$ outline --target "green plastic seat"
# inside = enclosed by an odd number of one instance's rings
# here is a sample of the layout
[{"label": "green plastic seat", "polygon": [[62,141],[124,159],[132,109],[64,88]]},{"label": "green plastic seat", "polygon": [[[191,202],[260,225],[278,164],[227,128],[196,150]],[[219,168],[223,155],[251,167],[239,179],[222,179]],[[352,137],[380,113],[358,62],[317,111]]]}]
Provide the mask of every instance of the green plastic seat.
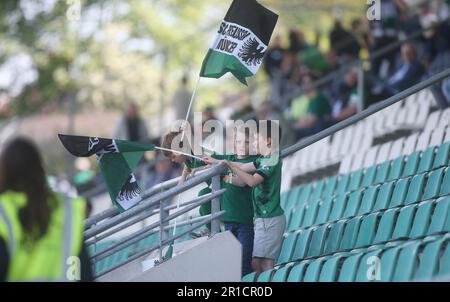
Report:
[{"label": "green plastic seat", "polygon": [[414,175],[416,173],[420,159],[420,151],[416,151],[407,156],[406,161],[402,175],[402,177],[405,177]]},{"label": "green plastic seat", "polygon": [[243,282],[254,282],[255,280],[256,272],[251,272],[253,273],[250,273],[244,276],[241,280]]},{"label": "green plastic seat", "polygon": [[310,199],[313,201],[320,200],[322,197],[323,192],[324,188],[324,181],[322,180],[318,181],[317,181],[314,186]]},{"label": "green plastic seat", "polygon": [[306,207],[304,204],[300,204],[302,205],[299,205],[292,210],[291,216],[287,230],[293,230],[298,228],[301,226],[305,212]]},{"label": "green plastic seat", "polygon": [[296,186],[291,189],[287,195],[287,199],[286,203],[285,210],[290,210],[290,209],[294,208],[298,200],[300,192],[301,192],[302,188],[301,186]]},{"label": "green plastic seat", "polygon": [[274,274],[271,281],[274,282],[286,282],[287,277],[289,273],[289,272],[293,265],[290,263],[278,269],[277,269]]},{"label": "green plastic seat", "polygon": [[402,155],[393,160],[389,172],[387,179],[389,181],[396,180],[400,178],[402,174],[404,168],[405,162],[405,156]]},{"label": "green plastic seat", "polygon": [[447,245],[444,252],[442,257],[440,270],[438,276],[439,277],[444,277],[448,278],[450,275],[450,245],[447,241]]},{"label": "green plastic seat", "polygon": [[270,270],[263,271],[258,277],[257,282],[270,282],[272,274],[273,274],[274,270],[275,269],[268,269]]},{"label": "green plastic seat", "polygon": [[290,261],[293,253],[293,249],[296,243],[299,233],[298,231],[294,231],[296,232],[291,232],[287,234],[283,241],[280,253],[278,258],[277,263],[284,263]]},{"label": "green plastic seat", "polygon": [[396,246],[396,247],[391,248],[384,251],[381,257],[381,268],[380,266],[381,281],[386,282],[388,282],[392,280],[398,257],[401,248],[400,246]]},{"label": "green plastic seat", "polygon": [[359,209],[361,202],[362,194],[362,190],[358,190],[353,192],[349,194],[349,199],[348,197],[347,205],[344,212],[343,217],[351,217],[355,216]]},{"label": "green plastic seat", "polygon": [[437,151],[432,167],[434,169],[442,167],[447,166],[450,156],[450,142],[446,142],[446,143],[440,145]]},{"label": "green plastic seat", "polygon": [[312,184],[306,184],[302,189],[299,195],[298,199],[296,203],[297,205],[302,204],[306,204],[310,199],[311,194],[312,190]]},{"label": "green plastic seat", "polygon": [[441,198],[436,201],[436,206],[434,210],[433,215],[431,219],[431,224],[429,225],[428,234],[432,234],[444,231],[449,231],[447,226],[447,229],[446,227],[446,223],[449,219],[450,197],[443,197],[445,198]]},{"label": "green plastic seat", "polygon": [[441,196],[445,195],[449,195],[450,193],[450,168],[446,168],[445,171],[444,177],[441,185],[440,194]]},{"label": "green plastic seat", "polygon": [[329,228],[328,237],[325,243],[324,250],[324,254],[327,254],[332,253],[338,250],[342,237],[345,227],[346,220],[340,220],[340,221],[330,224]]},{"label": "green plastic seat", "polygon": [[350,175],[348,174],[344,174],[339,177],[336,190],[336,194],[337,196],[345,194],[347,191],[348,183],[349,185]]},{"label": "green plastic seat", "polygon": [[300,282],[303,280],[303,276],[305,272],[307,265],[310,262],[308,261],[304,261],[294,265],[290,271],[287,280],[287,282]]},{"label": "green plastic seat", "polygon": [[437,275],[439,267],[439,257],[444,243],[447,239],[442,238],[437,240],[430,242],[425,246],[420,263],[414,278],[416,280],[422,280],[424,281],[432,279],[433,277]]},{"label": "green plastic seat", "polygon": [[315,223],[317,224],[321,224],[327,222],[328,220],[333,202],[333,197],[331,196],[327,196],[321,201],[320,202],[319,210],[317,215]]},{"label": "green plastic seat", "polygon": [[332,207],[329,219],[329,221],[334,221],[338,220],[342,218],[343,212],[347,202],[348,195],[339,195],[334,201]]},{"label": "green plastic seat", "polygon": [[444,175],[444,168],[443,168],[436,170],[429,173],[428,176],[427,182],[424,191],[423,198],[424,200],[438,197],[441,187],[442,180]]},{"label": "green plastic seat", "polygon": [[362,169],[358,169],[360,170],[355,171],[350,174],[350,179],[347,191],[353,191],[359,189],[360,187],[363,174],[363,170]]},{"label": "green plastic seat", "polygon": [[363,178],[362,177],[361,187],[367,187],[373,184],[377,170],[377,166],[375,165],[368,167],[365,171]]},{"label": "green plastic seat", "polygon": [[371,212],[375,202],[377,195],[379,187],[378,185],[374,185],[367,188],[364,192],[359,210],[358,209],[357,215],[362,215]]},{"label": "green plastic seat", "polygon": [[396,239],[405,238],[409,236],[412,225],[414,220],[414,216],[416,212],[417,208],[417,205],[410,205],[400,209],[400,210],[391,239]]},{"label": "green plastic seat", "polygon": [[338,281],[341,282],[353,282],[355,279],[359,264],[361,259],[363,255],[364,254],[360,253],[349,257],[345,259],[345,260],[342,265],[342,267],[339,273]]},{"label": "green plastic seat", "polygon": [[393,191],[391,200],[389,206],[390,208],[398,206],[404,204],[409,185],[410,179],[410,178],[399,179],[395,184],[394,191]]},{"label": "green plastic seat", "polygon": [[311,239],[312,236],[313,228],[309,228],[300,231],[297,239],[292,257],[293,260],[297,260],[302,259],[306,257]]},{"label": "green plastic seat", "polygon": [[325,261],[329,257],[324,257],[316,259],[309,264],[307,269],[306,270],[303,280],[303,282],[317,282],[319,279],[320,273],[323,265]]},{"label": "green plastic seat", "polygon": [[280,203],[281,207],[285,210],[287,209],[287,203],[290,191],[284,191],[280,193]]},{"label": "green plastic seat", "polygon": [[412,241],[414,242],[409,242],[406,246],[402,247],[400,252],[395,270],[392,281],[397,282],[403,282],[410,281],[413,279],[416,268],[417,267],[419,247],[421,246],[422,242],[420,241]]},{"label": "green plastic seat", "polygon": [[347,255],[341,254],[337,254],[332,257],[327,259],[324,263],[321,270],[318,282],[334,282],[337,280],[337,276],[339,265],[345,260],[346,256]]},{"label": "green plastic seat", "polygon": [[324,188],[323,197],[326,198],[334,196],[334,192],[336,187],[338,177],[336,176],[332,176],[327,179],[326,183]]},{"label": "green plastic seat", "polygon": [[381,215],[380,213],[373,213],[363,217],[361,223],[357,237],[355,247],[360,247],[372,244],[373,240],[375,236],[377,225]]},{"label": "green plastic seat", "polygon": [[436,147],[433,146],[426,149],[426,150],[422,152],[422,154],[416,174],[417,173],[422,173],[427,172],[430,170],[431,170],[434,159],[434,158]]},{"label": "green plastic seat", "polygon": [[392,195],[395,183],[394,181],[390,181],[392,182],[388,182],[381,185],[373,208],[372,211],[377,211],[382,210],[387,208],[392,198]]},{"label": "green plastic seat", "polygon": [[361,221],[361,217],[356,217],[347,221],[340,245],[340,250],[345,250],[354,248],[356,241]]},{"label": "green plastic seat", "polygon": [[373,183],[375,184],[379,184],[385,182],[388,178],[389,172],[391,165],[391,161],[386,161],[382,163],[377,165],[375,177]]},{"label": "green plastic seat", "polygon": [[421,174],[419,175],[415,175],[412,179],[410,183],[409,187],[405,200],[404,204],[406,204],[407,205],[418,201],[421,200],[424,187],[425,183],[425,174]]},{"label": "green plastic seat", "polygon": [[390,240],[396,220],[398,213],[398,209],[389,209],[382,214],[376,234],[373,242],[375,244],[383,242]]},{"label": "green plastic seat", "polygon": [[434,206],[434,202],[433,200],[429,200],[419,203],[418,205],[414,220],[409,236],[411,238],[415,238],[420,237],[425,235],[427,231],[430,224],[430,222],[432,211]]},{"label": "green plastic seat", "polygon": [[319,207],[319,200],[312,200],[311,202],[307,204],[305,211],[305,215],[301,226],[304,227],[308,227],[312,225],[316,219]]},{"label": "green plastic seat", "polygon": [[307,255],[309,257],[313,257],[321,255],[323,251],[325,240],[328,234],[329,228],[328,224],[326,224],[318,227],[314,230],[312,236],[310,244]]},{"label": "green plastic seat", "polygon": [[361,258],[358,268],[355,281],[358,282],[366,282],[375,281],[380,278],[380,255],[382,252],[381,248],[367,253]]}]

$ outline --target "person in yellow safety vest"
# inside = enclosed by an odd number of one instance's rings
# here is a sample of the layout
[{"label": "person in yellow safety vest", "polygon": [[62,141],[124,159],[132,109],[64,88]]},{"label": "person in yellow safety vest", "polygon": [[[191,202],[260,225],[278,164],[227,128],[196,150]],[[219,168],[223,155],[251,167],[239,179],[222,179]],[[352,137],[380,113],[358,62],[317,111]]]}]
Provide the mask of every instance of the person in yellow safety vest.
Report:
[{"label": "person in yellow safety vest", "polygon": [[85,200],[81,198],[70,199],[54,193],[50,189],[47,183],[45,173],[39,152],[32,142],[24,138],[15,138],[6,145],[0,156],[0,281],[92,281],[92,274],[87,252],[83,242],[83,232],[86,207]]}]

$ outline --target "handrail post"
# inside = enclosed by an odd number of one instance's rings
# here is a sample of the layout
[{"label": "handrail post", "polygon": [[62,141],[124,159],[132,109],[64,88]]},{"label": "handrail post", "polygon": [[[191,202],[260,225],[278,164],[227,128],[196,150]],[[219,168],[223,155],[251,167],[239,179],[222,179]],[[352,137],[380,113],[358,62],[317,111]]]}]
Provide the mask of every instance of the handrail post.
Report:
[{"label": "handrail post", "polygon": [[169,230],[166,230],[165,226],[169,224],[168,223],[163,221],[169,216],[169,210],[166,210],[165,207],[164,200],[161,200],[160,203],[160,231],[159,253],[159,263],[162,263],[163,259],[162,250],[163,252],[163,242],[169,238]]},{"label": "handrail post", "polygon": [[[220,210],[220,196],[218,196],[211,200],[211,214],[213,215],[219,212]],[[211,221],[211,235],[213,235],[219,232],[220,230],[220,223],[217,217]],[[220,175],[217,175],[212,178],[212,191],[214,192],[220,190],[220,179],[221,181]]]},{"label": "handrail post", "polygon": [[357,69],[358,71],[357,89],[358,99],[358,112],[361,112],[365,107],[365,103],[364,96],[365,98],[364,87],[364,60],[361,60]]}]

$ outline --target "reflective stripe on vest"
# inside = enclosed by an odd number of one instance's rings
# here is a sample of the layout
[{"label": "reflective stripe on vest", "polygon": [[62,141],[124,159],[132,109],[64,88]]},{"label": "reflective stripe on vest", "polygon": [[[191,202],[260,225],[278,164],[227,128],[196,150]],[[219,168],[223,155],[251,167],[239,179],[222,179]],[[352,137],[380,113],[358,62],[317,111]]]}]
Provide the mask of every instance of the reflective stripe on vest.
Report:
[{"label": "reflective stripe on vest", "polygon": [[[14,192],[11,194],[5,193],[1,195],[0,206],[0,223],[4,220],[4,226],[3,233],[7,229],[8,242],[7,242],[10,253],[8,280],[13,281],[76,281],[74,280],[69,280],[70,277],[68,273],[70,268],[67,263],[71,256],[78,256],[81,250],[85,208],[85,200],[78,198],[72,199],[59,195],[57,198],[58,206],[52,214],[49,223],[49,230],[42,240],[56,240],[59,244],[58,252],[50,253],[46,260],[45,252],[43,253],[45,246],[37,246],[30,255],[37,253],[42,261],[49,261],[49,265],[56,262],[60,264],[60,268],[47,270],[43,266],[43,271],[37,270],[27,271],[23,262],[25,253],[22,246],[18,241],[21,237],[22,229],[17,218],[18,212],[22,205],[12,201],[17,200],[18,193]],[[53,222],[62,223],[58,233],[58,237],[54,237],[51,226],[56,227]],[[52,258],[52,254],[58,257],[59,258]],[[26,261],[33,261],[29,257]],[[8,205],[12,205],[11,210]]]},{"label": "reflective stripe on vest", "polygon": [[8,234],[8,243],[7,243],[9,251],[9,257],[14,254],[16,245],[14,233],[12,225],[10,220],[2,204],[0,202],[0,218],[4,221],[7,228]]}]

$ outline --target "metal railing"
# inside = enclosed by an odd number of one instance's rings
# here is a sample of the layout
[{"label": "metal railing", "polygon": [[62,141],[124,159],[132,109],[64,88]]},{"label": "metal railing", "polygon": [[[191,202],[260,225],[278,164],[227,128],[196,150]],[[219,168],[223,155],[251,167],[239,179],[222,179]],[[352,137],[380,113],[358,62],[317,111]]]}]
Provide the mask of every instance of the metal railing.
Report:
[{"label": "metal railing", "polygon": [[[215,165],[210,168],[178,185],[176,179],[165,182],[144,192],[140,203],[126,212],[120,213],[115,209],[109,209],[85,221],[88,229],[84,233],[87,245],[95,244],[100,240],[104,239],[140,221],[156,214],[160,215],[158,221],[122,238],[111,246],[91,256],[93,262],[103,259],[143,239],[152,234],[159,232],[160,236],[159,244],[143,250],[95,276],[98,277],[114,270],[155,250],[159,249],[159,257],[162,261],[162,250],[179,238],[187,234],[194,229],[201,227],[207,223],[211,223],[211,230],[213,234],[219,231],[219,217],[225,212],[220,210],[220,196],[226,190],[220,189],[220,175],[227,171],[225,166]],[[282,151],[282,158],[286,157],[334,133],[360,121],[365,118],[418,92],[450,76],[450,68],[434,76],[366,109],[316,134],[306,138]],[[189,229],[171,237],[169,236],[170,221],[210,201],[212,202],[211,215],[199,217]],[[171,198],[210,179],[212,180],[212,193],[182,204],[179,210],[172,214],[168,212],[177,206],[169,205]],[[177,225],[191,223],[184,221]]]}]

